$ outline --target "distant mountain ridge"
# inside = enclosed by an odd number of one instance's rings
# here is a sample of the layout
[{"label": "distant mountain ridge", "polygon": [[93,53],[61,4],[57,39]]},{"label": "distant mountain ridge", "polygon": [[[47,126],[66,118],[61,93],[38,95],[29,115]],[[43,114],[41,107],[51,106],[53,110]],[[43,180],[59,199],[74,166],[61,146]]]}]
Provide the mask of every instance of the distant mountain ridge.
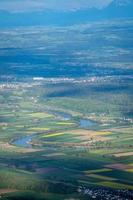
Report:
[{"label": "distant mountain ridge", "polygon": [[126,9],[131,8],[133,8],[133,1],[131,0],[116,0],[112,1],[108,6],[109,7],[120,9],[123,9],[121,8],[125,9],[125,12],[127,12]]},{"label": "distant mountain ridge", "polygon": [[132,4],[133,4],[133,1],[131,0],[114,0],[114,2],[113,0],[111,4],[115,5],[116,6],[127,6],[128,4],[128,6]]},{"label": "distant mountain ridge", "polygon": [[108,6],[103,8],[104,9],[91,8],[84,10],[70,11],[66,12],[46,10],[42,12],[33,12],[15,13],[11,13],[4,11],[0,10],[0,27],[24,26],[45,25],[56,25],[63,26],[77,24],[91,22],[91,21],[108,20],[118,18],[133,18],[133,0],[113,0]]}]

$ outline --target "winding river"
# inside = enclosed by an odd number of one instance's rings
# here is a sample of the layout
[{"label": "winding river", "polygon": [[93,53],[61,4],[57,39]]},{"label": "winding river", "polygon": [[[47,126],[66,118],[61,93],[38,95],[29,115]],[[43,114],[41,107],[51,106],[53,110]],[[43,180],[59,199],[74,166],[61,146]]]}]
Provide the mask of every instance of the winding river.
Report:
[{"label": "winding river", "polygon": [[[33,147],[31,143],[32,139],[37,136],[36,135],[35,133],[15,140],[11,143],[14,145],[20,147],[28,148],[32,148]],[[79,122],[79,128],[83,128],[85,129],[90,128],[94,125],[96,124],[96,123],[88,119],[80,119]],[[56,111],[58,112],[54,112],[52,113],[56,116],[62,117],[61,118],[64,120],[70,120],[72,119],[72,115],[68,114],[64,112],[60,112]]]}]

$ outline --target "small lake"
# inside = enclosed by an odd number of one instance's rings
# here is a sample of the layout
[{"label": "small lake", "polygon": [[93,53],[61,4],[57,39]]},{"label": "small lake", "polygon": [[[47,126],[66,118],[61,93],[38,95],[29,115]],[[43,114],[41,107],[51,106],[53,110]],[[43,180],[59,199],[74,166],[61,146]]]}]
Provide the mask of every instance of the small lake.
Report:
[{"label": "small lake", "polygon": [[82,128],[89,128],[95,124],[96,123],[88,119],[80,119],[79,127]]},{"label": "small lake", "polygon": [[14,141],[12,144],[16,146],[28,148],[32,148],[32,144],[29,143],[33,140],[32,139],[37,135],[33,134],[35,135],[24,136],[26,137],[20,138],[19,139]]}]

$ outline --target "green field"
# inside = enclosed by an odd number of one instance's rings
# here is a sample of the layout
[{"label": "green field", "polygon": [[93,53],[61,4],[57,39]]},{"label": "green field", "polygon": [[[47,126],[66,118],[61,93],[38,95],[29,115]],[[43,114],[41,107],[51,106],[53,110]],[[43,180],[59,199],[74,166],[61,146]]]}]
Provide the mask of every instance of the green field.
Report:
[{"label": "green field", "polygon": [[[6,83],[1,83],[0,96],[1,111],[0,112],[0,196],[2,200],[15,199],[31,199],[41,200],[46,199],[50,200],[81,199],[92,199],[84,192],[89,188],[94,194],[102,189],[108,193],[116,195],[118,188],[122,196],[124,191],[130,197],[133,186],[133,158],[132,133],[133,129],[130,111],[132,106],[131,83],[130,81],[125,82],[127,90],[122,87],[114,94],[114,88],[105,92],[102,88],[109,87],[113,83],[108,80],[101,80],[100,86],[96,81],[90,84],[85,83],[79,84],[69,84],[65,83],[63,87],[69,91],[72,85],[82,93],[77,95],[76,97],[68,93],[64,96],[54,97],[49,97],[49,93],[60,93],[60,85],[51,83],[51,88],[44,80],[39,86],[35,81],[28,79],[27,83],[21,82],[11,82],[9,87]],[[66,114],[69,116],[66,120]],[[81,120],[85,120],[81,124]],[[27,135],[29,139],[26,141]],[[118,80],[117,84],[120,84]]]}]

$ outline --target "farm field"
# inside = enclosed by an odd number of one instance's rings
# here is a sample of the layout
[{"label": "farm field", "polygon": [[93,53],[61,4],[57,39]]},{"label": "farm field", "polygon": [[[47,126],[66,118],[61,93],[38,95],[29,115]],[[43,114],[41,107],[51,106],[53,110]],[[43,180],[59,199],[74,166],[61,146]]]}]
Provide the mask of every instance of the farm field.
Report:
[{"label": "farm field", "polygon": [[129,200],[133,199],[133,111],[133,105],[132,101],[133,97],[132,58],[132,20],[119,21],[121,20],[103,24],[97,23],[93,25],[89,24],[70,27],[57,27],[52,29],[43,27],[24,29],[23,28],[8,30],[0,30],[0,65],[1,69],[0,80],[0,200],[90,200],[94,199],[99,200]]},{"label": "farm field", "polygon": [[[13,82],[9,85],[5,83],[1,83],[0,99],[2,107],[1,111],[0,136],[0,191],[2,198],[11,199],[13,195],[21,196],[30,195],[36,196],[38,191],[40,192],[40,199],[53,199],[53,194],[57,199],[74,198],[88,199],[93,195],[100,198],[104,189],[107,195],[123,196],[123,190],[130,198],[132,195],[133,157],[132,134],[133,128],[131,119],[122,117],[121,110],[117,111],[112,102],[114,97],[110,98],[111,91],[102,96],[103,100],[100,105],[101,94],[96,94],[95,90],[90,94],[83,95],[82,100],[76,97],[48,98],[44,88],[48,88],[50,93],[49,87],[43,80],[38,84],[35,80],[30,80],[26,83],[20,82]],[[103,109],[104,104],[104,98],[109,98],[107,106],[108,112],[103,114],[95,111],[96,106],[100,106],[100,109]],[[123,95],[122,88],[115,97],[115,102],[117,99],[119,106],[121,100],[118,95]],[[54,87],[60,91],[60,87],[56,84],[51,83],[53,91]],[[88,84],[77,84],[76,87],[88,87]],[[99,87],[95,81],[92,84],[93,87]],[[74,105],[79,104],[77,113],[75,109]],[[89,114],[89,107],[95,110]],[[83,103],[88,109],[88,110],[83,110]],[[66,88],[72,86],[64,83]],[[126,104],[126,108],[131,105],[128,98],[129,105]],[[127,87],[130,89],[130,83],[127,83]],[[95,103],[93,100],[95,96]],[[6,94],[6,100],[4,97]]]}]

